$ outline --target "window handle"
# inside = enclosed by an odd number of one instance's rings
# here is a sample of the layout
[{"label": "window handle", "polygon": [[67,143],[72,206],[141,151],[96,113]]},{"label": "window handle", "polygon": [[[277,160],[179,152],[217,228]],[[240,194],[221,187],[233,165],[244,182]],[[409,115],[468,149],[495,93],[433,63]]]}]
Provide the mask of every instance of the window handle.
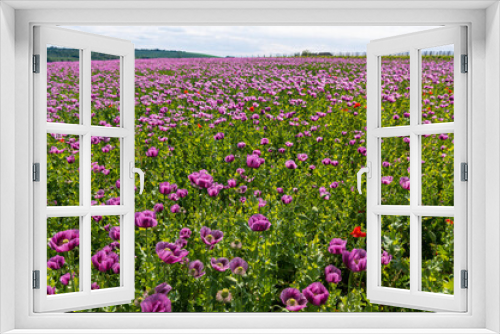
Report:
[{"label": "window handle", "polygon": [[371,177],[371,162],[367,162],[367,167],[364,167],[360,169],[357,173],[357,186],[359,194],[362,194],[361,185],[362,182],[361,181],[362,174],[365,173],[367,174],[367,178],[370,179]]},{"label": "window handle", "polygon": [[142,194],[144,189],[144,173],[141,169],[137,168],[134,167],[134,162],[130,162],[129,164],[130,178],[134,179],[134,175],[135,173],[139,174],[140,178],[140,190],[139,194]]}]

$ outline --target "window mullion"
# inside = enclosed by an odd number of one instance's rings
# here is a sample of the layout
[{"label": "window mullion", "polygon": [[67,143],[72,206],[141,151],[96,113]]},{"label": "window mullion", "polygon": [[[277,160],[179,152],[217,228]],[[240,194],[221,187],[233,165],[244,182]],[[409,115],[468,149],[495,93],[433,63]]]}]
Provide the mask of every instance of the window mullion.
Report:
[{"label": "window mullion", "polygon": [[410,219],[410,290],[412,294],[417,293],[420,289],[420,275],[418,274],[421,260],[421,243],[419,227],[420,217],[415,214],[414,210],[420,203],[420,196],[421,180],[419,171],[420,155],[419,137],[414,131],[415,127],[419,124],[419,103],[420,99],[419,92],[420,72],[419,51],[415,48],[410,48],[410,126],[411,130],[410,137],[410,206],[411,210]]}]

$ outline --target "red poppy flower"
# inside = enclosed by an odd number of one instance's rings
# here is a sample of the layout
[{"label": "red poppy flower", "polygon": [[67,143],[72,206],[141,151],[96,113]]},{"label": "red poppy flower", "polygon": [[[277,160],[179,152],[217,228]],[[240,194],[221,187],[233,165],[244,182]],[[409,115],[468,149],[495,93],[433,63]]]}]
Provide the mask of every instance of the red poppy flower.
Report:
[{"label": "red poppy flower", "polygon": [[250,108],[250,111],[254,111],[254,107],[252,105]]},{"label": "red poppy flower", "polygon": [[366,237],[366,233],[365,232],[361,232],[361,228],[360,226],[356,226],[352,232],[350,233],[353,237],[357,238],[362,237]]},{"label": "red poppy flower", "polygon": [[59,141],[62,143],[66,142],[65,141],[64,138],[61,138]]},{"label": "red poppy flower", "polygon": [[200,128],[202,128],[202,127],[198,122],[197,126]]},{"label": "red poppy flower", "polygon": [[354,104],[354,108],[360,107],[361,105],[361,104],[357,102]]},{"label": "red poppy flower", "polygon": [[454,223],[454,221],[450,219],[445,219],[445,220],[448,224],[453,225]]},{"label": "red poppy flower", "polygon": [[184,94],[187,94],[189,92],[186,90],[184,90]]}]

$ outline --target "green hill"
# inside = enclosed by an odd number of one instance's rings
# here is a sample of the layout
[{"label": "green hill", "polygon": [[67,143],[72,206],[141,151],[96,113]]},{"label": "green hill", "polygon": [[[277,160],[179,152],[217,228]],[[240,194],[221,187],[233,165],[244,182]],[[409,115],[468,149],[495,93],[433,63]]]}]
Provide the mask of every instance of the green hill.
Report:
[{"label": "green hill", "polygon": [[[217,58],[217,56],[210,55],[199,53],[182,51],[153,49],[135,49],[135,59],[142,59],[165,58]],[[79,58],[79,52],[75,49],[71,49],[55,47],[47,47],[47,62],[70,61],[77,61]],[[91,56],[93,60],[105,60],[118,59],[114,56],[100,53],[95,53]]]}]

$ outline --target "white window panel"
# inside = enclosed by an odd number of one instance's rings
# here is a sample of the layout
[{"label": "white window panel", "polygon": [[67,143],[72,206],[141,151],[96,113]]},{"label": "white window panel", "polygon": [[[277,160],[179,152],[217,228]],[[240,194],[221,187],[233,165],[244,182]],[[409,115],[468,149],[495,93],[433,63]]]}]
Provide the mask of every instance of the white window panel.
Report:
[{"label": "white window panel", "polygon": [[[467,269],[466,237],[467,227],[467,182],[461,181],[461,163],[467,162],[466,128],[466,82],[467,74],[461,72],[461,55],[466,53],[466,27],[453,26],[373,41],[368,44],[367,60],[368,82],[367,146],[368,150],[367,162],[371,165],[371,177],[367,181],[367,235],[368,267],[367,296],[372,303],[435,311],[466,311],[467,290],[461,288],[461,271]],[[454,121],[447,123],[423,124],[421,108],[422,87],[421,82],[421,49],[454,44]],[[453,277],[454,295],[449,295],[422,291],[422,261],[422,248],[421,221],[422,217],[454,217],[454,262]],[[454,133],[454,205],[440,207],[422,205],[421,134]],[[410,125],[382,128],[381,113],[381,57],[410,51]],[[381,286],[381,256],[382,216],[409,216],[410,226],[410,290],[399,289]],[[381,205],[381,138],[410,137],[410,205]]]},{"label": "white window panel", "polygon": [[[40,181],[34,183],[34,201],[35,205],[34,218],[34,269],[40,272],[39,289],[34,289],[34,312],[70,311],[128,303],[134,298],[134,181],[129,172],[134,167],[134,45],[128,41],[58,28],[41,26],[34,29],[34,53],[40,55],[39,73],[34,74],[35,110],[34,162],[40,163]],[[47,123],[47,45],[52,45],[79,50],[79,124]],[[79,223],[79,271],[78,284],[74,284],[75,292],[47,295],[47,243],[51,235],[47,235],[47,219],[52,217],[70,217]],[[47,134],[64,134],[78,136],[80,143],[79,150],[79,197],[78,206],[47,206]],[[120,282],[118,287],[96,290],[91,290],[91,251],[91,217],[97,215],[112,215],[120,217]],[[120,127],[93,126],[91,122],[91,52],[105,53],[119,57],[120,83]],[[120,205],[98,206],[91,206],[91,136],[109,137],[120,141]]]}]

